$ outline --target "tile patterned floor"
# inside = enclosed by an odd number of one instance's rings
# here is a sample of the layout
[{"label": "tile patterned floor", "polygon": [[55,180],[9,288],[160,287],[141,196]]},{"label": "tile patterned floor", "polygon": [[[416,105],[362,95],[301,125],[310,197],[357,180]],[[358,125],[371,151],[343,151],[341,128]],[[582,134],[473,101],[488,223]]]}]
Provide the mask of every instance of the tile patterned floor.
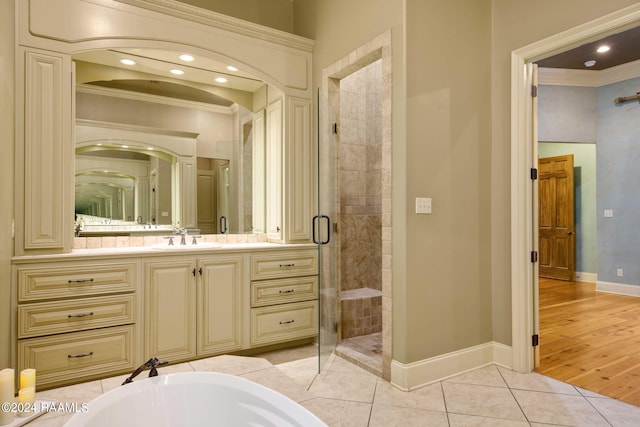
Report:
[{"label": "tile patterned floor", "polygon": [[[365,370],[335,355],[331,356],[321,374],[316,374],[317,360],[314,356],[293,361],[292,354],[279,354],[275,352],[259,357],[246,357],[225,355],[161,368],[160,374],[188,371],[217,371],[241,376],[269,387],[291,398],[310,410],[330,426],[374,427],[379,426],[435,426],[459,427],[466,426],[536,426],[596,426],[619,427],[640,425],[640,408],[569,385],[535,373],[522,374],[494,365],[483,367],[406,393]],[[37,393],[38,399],[56,399],[61,402],[87,402],[120,384],[126,375]],[[71,417],[67,414],[46,414],[27,425],[31,427],[60,427]]]}]

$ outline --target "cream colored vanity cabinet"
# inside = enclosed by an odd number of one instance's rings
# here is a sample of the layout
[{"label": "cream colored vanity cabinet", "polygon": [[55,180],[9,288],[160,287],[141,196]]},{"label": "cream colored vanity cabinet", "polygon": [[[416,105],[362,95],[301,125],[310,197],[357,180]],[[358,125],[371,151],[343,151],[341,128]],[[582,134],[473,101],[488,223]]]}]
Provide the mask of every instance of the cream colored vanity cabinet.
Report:
[{"label": "cream colored vanity cabinet", "polygon": [[312,237],[313,166],[312,161],[314,157],[311,148],[311,102],[307,99],[285,97],[268,105],[266,111],[266,190],[266,231],[268,239],[275,242],[309,242]]},{"label": "cream colored vanity cabinet", "polygon": [[255,253],[251,255],[251,311],[250,342],[251,346],[260,346],[316,336],[318,331],[318,262],[317,249],[303,249],[305,250]]},{"label": "cream colored vanity cabinet", "polygon": [[13,262],[14,279],[17,284],[17,369],[34,368],[38,371],[38,388],[45,388],[132,371],[139,360],[135,345],[136,325],[136,292],[138,284],[138,261],[127,259],[94,259],[89,260],[26,262]]},{"label": "cream colored vanity cabinet", "polygon": [[199,257],[191,256],[156,258],[144,262],[145,276],[145,358],[155,356],[162,360],[177,361],[238,350],[242,348],[243,284],[243,255],[221,255]]},{"label": "cream colored vanity cabinet", "polygon": [[27,166],[16,169],[16,229],[15,242],[16,254],[52,252],[68,252],[72,248],[74,208],[73,199],[74,177],[73,162],[73,116],[72,112],[73,98],[71,56],[39,49],[19,47],[18,51],[17,70],[17,98],[24,101],[20,108],[16,108],[16,164]]}]

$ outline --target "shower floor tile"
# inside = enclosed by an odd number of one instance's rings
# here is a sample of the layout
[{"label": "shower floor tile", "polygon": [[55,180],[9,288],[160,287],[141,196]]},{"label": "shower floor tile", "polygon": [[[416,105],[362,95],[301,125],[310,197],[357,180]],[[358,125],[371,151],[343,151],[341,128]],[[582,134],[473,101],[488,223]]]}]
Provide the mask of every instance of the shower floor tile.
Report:
[{"label": "shower floor tile", "polygon": [[374,334],[354,337],[342,340],[335,350],[336,354],[369,371],[379,376],[382,374],[382,333],[372,333]]}]

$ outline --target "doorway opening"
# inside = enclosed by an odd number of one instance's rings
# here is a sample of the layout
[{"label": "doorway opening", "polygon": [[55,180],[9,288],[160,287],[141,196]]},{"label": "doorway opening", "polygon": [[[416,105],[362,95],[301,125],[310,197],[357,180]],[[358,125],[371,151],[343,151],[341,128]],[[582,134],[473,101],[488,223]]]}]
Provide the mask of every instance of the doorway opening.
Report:
[{"label": "doorway opening", "polygon": [[[333,212],[332,230],[334,272],[324,275],[333,282],[322,286],[321,294],[333,294],[336,298],[324,300],[330,307],[323,307],[322,312],[334,312],[336,339],[335,353],[386,379],[390,379],[391,355],[391,110],[391,35],[388,31],[324,70],[320,94],[332,110],[335,123],[319,123],[319,128],[332,129],[335,148],[319,147],[319,151],[332,153],[326,161],[332,163],[333,181],[325,183],[321,173],[321,187],[331,186],[330,207],[321,207],[321,211]],[[334,292],[327,292],[326,287],[333,287]]]},{"label": "doorway opening", "polygon": [[538,234],[536,229],[538,213],[534,199],[537,195],[529,177],[530,169],[538,167],[537,142],[535,135],[535,118],[530,88],[532,63],[548,56],[594,40],[638,26],[640,22],[640,7],[636,5],[608,15],[565,32],[540,41],[513,52],[512,59],[512,103],[512,199],[512,281],[513,369],[524,372],[529,372],[535,367],[535,356],[532,350],[532,335],[537,334],[538,287],[537,266],[529,261],[529,252],[538,248]]}]

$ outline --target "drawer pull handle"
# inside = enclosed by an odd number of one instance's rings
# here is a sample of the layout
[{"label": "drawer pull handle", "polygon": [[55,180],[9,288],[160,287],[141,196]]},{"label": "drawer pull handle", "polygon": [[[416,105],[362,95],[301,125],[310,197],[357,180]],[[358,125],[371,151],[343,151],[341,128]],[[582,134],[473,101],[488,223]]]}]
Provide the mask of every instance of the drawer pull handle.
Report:
[{"label": "drawer pull handle", "polygon": [[296,291],[293,289],[287,289],[285,290],[279,290],[279,293],[282,294],[292,293]]},{"label": "drawer pull handle", "polygon": [[81,318],[91,316],[95,315],[94,314],[94,312],[90,312],[88,313],[70,314],[69,313],[68,318]]},{"label": "drawer pull handle", "polygon": [[88,279],[83,279],[73,280],[69,279],[68,282],[70,284],[74,283],[78,284],[90,282],[92,282],[95,280],[92,278]]},{"label": "drawer pull handle", "polygon": [[94,355],[93,354],[93,352],[88,352],[90,353],[85,353],[74,355],[68,355],[68,358],[82,358],[90,356]]},{"label": "drawer pull handle", "polygon": [[280,268],[290,268],[295,266],[295,263],[291,263],[287,264],[279,264]]},{"label": "drawer pull handle", "polygon": [[290,324],[295,322],[295,320],[291,319],[293,320],[284,321],[280,321],[279,324],[281,325]]}]

